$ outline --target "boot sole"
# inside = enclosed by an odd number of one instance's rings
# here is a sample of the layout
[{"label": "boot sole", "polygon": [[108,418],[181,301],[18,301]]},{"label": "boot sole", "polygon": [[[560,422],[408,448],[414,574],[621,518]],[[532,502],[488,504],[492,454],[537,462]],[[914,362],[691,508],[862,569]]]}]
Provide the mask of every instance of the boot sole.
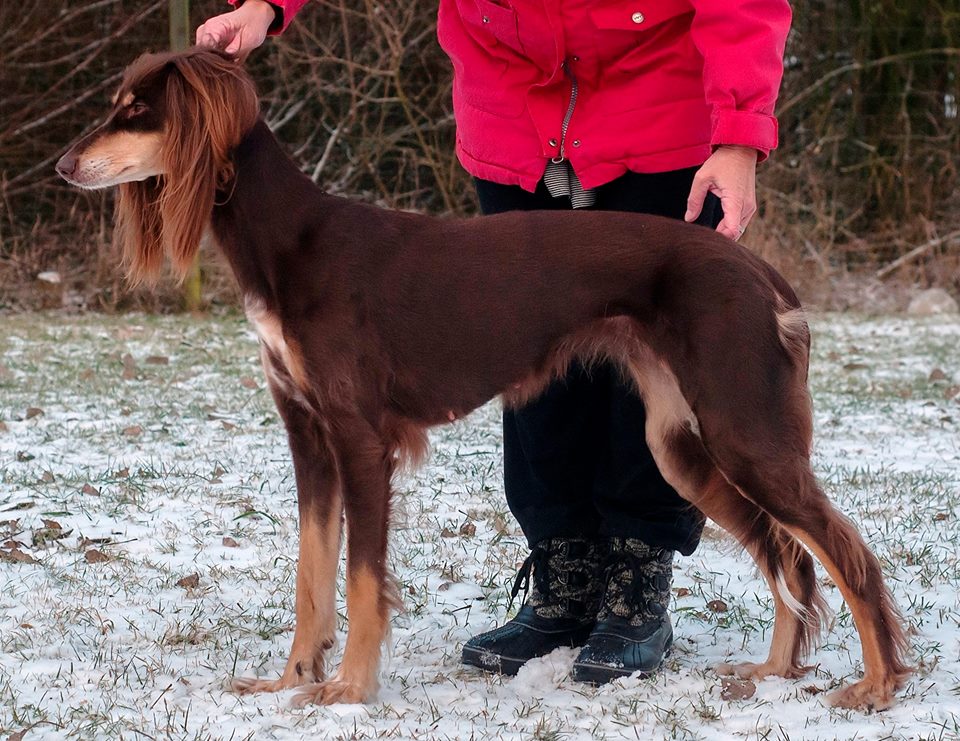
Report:
[{"label": "boot sole", "polygon": [[520,659],[498,655],[491,652],[464,646],[462,653],[462,663],[482,670],[491,673],[509,676],[515,676],[527,660]]}]

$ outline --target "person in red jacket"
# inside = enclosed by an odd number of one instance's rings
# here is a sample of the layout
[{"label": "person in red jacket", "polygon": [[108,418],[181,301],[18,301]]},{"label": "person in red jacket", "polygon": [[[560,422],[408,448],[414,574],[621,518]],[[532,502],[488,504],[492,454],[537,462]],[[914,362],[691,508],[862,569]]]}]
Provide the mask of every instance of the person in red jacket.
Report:
[{"label": "person in red jacket", "polygon": [[[791,13],[787,0],[439,0],[438,39],[452,62],[457,157],[474,179],[482,212],[488,214],[515,209],[587,208],[652,213],[708,225],[737,240],[756,211],[755,168],[777,144],[777,122],[773,115]],[[645,441],[643,404],[614,368],[575,368],[528,406],[504,413],[504,481],[507,501],[532,549],[515,581],[513,596],[526,587],[526,601],[515,617],[503,626],[470,639],[463,648],[463,663],[511,675],[526,661],[561,646],[582,647],[573,665],[573,678],[597,684],[637,672],[648,674],[658,670],[673,641],[668,609],[674,551],[691,554],[699,542],[704,516],[678,496],[658,471]],[[237,9],[210,19],[197,29],[197,43],[243,54],[286,28],[307,0],[233,0]]]}]

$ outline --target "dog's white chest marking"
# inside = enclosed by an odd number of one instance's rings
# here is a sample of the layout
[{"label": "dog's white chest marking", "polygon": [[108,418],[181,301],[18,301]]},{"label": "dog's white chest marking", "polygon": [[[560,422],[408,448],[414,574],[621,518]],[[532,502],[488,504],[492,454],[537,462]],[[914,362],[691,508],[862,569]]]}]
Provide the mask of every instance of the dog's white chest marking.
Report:
[{"label": "dog's white chest marking", "polygon": [[275,314],[267,310],[260,300],[247,298],[245,302],[245,313],[258,335],[261,342],[261,359],[269,382],[301,404],[307,403],[304,393],[307,387],[302,356],[285,338],[281,322]]}]

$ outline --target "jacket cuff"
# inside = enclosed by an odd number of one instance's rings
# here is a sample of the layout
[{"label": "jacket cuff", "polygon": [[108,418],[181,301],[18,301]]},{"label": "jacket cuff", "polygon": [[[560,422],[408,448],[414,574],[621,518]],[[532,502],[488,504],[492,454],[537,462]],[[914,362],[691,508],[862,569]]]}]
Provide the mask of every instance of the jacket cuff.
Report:
[{"label": "jacket cuff", "polygon": [[768,157],[771,150],[776,149],[778,142],[778,123],[775,117],[767,114],[727,109],[713,112],[712,119],[711,145],[715,148],[722,145],[737,145],[751,147],[759,151],[758,162],[762,161]]}]

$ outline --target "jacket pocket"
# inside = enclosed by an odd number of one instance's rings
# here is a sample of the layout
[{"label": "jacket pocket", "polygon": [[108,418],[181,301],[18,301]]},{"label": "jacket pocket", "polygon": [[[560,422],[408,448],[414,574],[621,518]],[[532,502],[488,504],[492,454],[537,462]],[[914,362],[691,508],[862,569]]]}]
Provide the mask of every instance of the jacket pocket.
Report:
[{"label": "jacket pocket", "polygon": [[473,37],[492,50],[498,43],[524,56],[524,50],[519,37],[517,11],[510,5],[492,0],[457,0],[457,6],[464,22],[471,30]]},{"label": "jacket pocket", "polygon": [[694,11],[689,0],[617,0],[616,2],[605,4],[590,11],[591,20],[598,29],[640,32],[653,28],[666,21]]}]

